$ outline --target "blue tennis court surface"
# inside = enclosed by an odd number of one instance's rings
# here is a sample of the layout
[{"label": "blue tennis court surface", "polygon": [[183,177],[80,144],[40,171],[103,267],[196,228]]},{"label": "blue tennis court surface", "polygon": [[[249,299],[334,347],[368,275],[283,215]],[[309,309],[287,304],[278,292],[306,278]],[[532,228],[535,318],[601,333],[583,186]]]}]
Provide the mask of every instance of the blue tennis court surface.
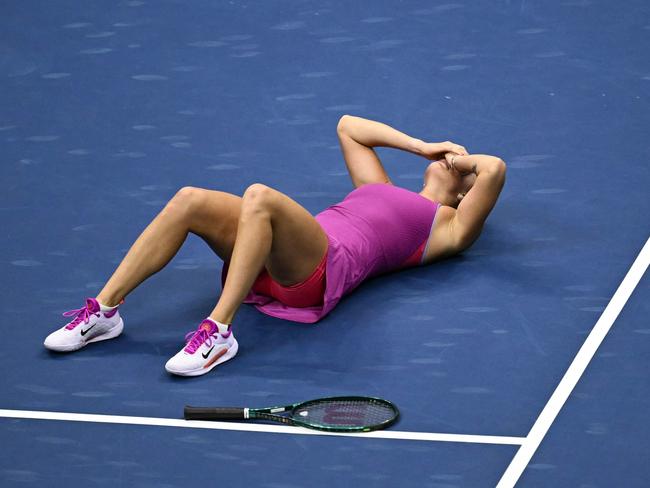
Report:
[{"label": "blue tennis court surface", "polygon": [[[649,234],[650,8],[646,2],[565,1],[387,2],[135,1],[119,2],[19,2],[0,6],[2,33],[0,52],[1,248],[3,346],[0,350],[0,486],[185,486],[189,484],[269,487],[339,486],[494,487],[513,463],[523,471],[517,486],[645,487],[649,478],[647,413],[650,401],[647,377],[650,349],[648,277],[623,282],[628,270],[646,271]],[[184,379],[168,376],[163,366],[219,299],[221,261],[193,234],[169,265],[128,296],[123,308],[125,334],[70,355],[51,354],[42,347],[44,336],[67,321],[60,315],[96,295],[137,236],[181,186],[196,186],[239,194],[258,181],[285,192],[314,214],[343,198],[352,188],[336,138],[336,122],[345,113],[382,121],[412,136],[431,141],[453,140],[475,153],[499,154],[509,166],[506,187],[480,239],[461,257],[367,281],[318,324],[297,324],[268,317],[246,305],[233,322],[241,349],[236,359],[200,378]],[[402,415],[387,437],[321,436],[251,430],[240,431],[152,425],[158,419],[181,419],[184,404],[266,406],[343,394],[381,396],[398,404]],[[533,430],[596,323],[608,325],[600,346],[528,460],[516,456],[520,446],[532,446]],[[377,151],[394,183],[419,192],[427,160],[382,147]],[[48,413],[104,415],[119,423],[43,420]],[[610,302],[622,283],[626,294],[618,316]],[[425,440],[409,440],[413,433],[428,435]]]},{"label": "blue tennis court surface", "polygon": [[574,393],[555,423],[522,481],[524,486],[604,486],[616,484],[620,486],[645,486],[648,480],[647,457],[643,454],[649,448],[650,430],[646,417],[650,403],[650,390],[647,379],[647,365],[650,358],[647,344],[649,303],[647,299],[649,282],[647,274],[638,287],[645,290],[645,295],[638,293],[632,296]]}]

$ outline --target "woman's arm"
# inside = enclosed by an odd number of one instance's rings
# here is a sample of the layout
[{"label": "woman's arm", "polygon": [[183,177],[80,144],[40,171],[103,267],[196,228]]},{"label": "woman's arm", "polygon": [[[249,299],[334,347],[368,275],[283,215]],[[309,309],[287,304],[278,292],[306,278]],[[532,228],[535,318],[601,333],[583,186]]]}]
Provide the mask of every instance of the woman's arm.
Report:
[{"label": "woman's arm", "polygon": [[410,136],[391,127],[383,123],[355,116],[347,115],[343,115],[338,123],[337,130],[342,131],[355,141],[367,147],[389,147],[410,152],[417,155],[422,155],[421,147],[424,141]]},{"label": "woman's arm", "polygon": [[460,154],[466,154],[465,149],[448,141],[441,143],[427,143],[397,130],[383,123],[350,115],[343,115],[337,124],[337,132],[348,171],[356,187],[368,183],[391,183],[390,179],[387,174],[373,147],[388,147],[402,150],[431,159],[443,156],[445,152],[450,151]]},{"label": "woman's arm", "polygon": [[506,164],[498,157],[486,155],[475,155],[461,156],[448,153],[446,157],[447,162],[462,174],[475,173],[477,177],[472,187],[462,199],[459,204],[454,217],[450,221],[450,233],[454,249],[459,252],[468,247],[474,242],[480,233],[485,221],[495,204],[505,182]]}]

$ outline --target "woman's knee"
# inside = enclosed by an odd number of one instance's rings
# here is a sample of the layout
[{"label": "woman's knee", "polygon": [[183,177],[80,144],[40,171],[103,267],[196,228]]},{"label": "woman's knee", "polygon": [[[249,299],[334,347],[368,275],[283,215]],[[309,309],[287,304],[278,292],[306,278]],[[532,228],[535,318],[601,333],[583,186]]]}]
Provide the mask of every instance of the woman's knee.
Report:
[{"label": "woman's knee", "polygon": [[242,211],[253,211],[268,210],[271,208],[276,192],[277,191],[268,186],[260,183],[254,183],[246,189],[242,197]]},{"label": "woman's knee", "polygon": [[180,189],[168,202],[164,210],[167,213],[187,215],[192,213],[197,208],[201,205],[201,202],[204,198],[204,194],[205,190],[198,188],[189,186],[185,186]]}]

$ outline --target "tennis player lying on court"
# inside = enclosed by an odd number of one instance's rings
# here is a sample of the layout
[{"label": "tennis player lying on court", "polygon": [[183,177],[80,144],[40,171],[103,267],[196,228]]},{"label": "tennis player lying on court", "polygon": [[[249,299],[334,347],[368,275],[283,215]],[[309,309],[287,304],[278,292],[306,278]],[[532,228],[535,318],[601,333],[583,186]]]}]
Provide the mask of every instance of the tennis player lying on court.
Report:
[{"label": "tennis player lying on court", "polygon": [[[283,319],[308,323],[316,322],[332,310],[341,299],[368,278],[407,267],[428,264],[461,252],[476,240],[504,184],[506,168],[502,159],[487,155],[468,155],[464,147],[450,142],[430,143],[411,137],[385,124],[345,114],[338,123],[337,132],[346,164],[355,188],[343,201],[329,207],[315,216],[283,193],[259,183],[251,184],[241,197],[222,192],[190,187],[181,188],[140,235],[107,283],[95,298],[88,298],[84,307],[63,314],[73,320],[45,338],[45,347],[57,351],[74,351],[89,343],[117,337],[124,329],[118,308],[124,298],[144,280],[160,270],[172,259],[190,232],[201,237],[223,261],[221,296],[212,312],[186,338],[186,345],[165,364],[170,373],[187,376],[201,375],[236,355],[239,346],[230,327],[241,303],[252,303],[263,313]],[[375,146],[392,147],[422,156],[430,161],[424,173],[424,185],[419,193],[395,186],[386,173],[374,150]]]}]

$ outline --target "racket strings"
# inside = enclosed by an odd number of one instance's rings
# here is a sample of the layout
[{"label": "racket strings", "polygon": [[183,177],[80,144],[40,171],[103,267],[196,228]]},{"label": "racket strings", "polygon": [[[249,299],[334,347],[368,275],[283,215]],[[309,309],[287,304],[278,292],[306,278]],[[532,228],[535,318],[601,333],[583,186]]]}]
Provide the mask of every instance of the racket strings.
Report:
[{"label": "racket strings", "polygon": [[382,424],[391,420],[396,417],[396,411],[391,405],[376,401],[364,400],[342,400],[332,401],[325,400],[306,404],[300,407],[294,414],[296,418],[314,424],[333,427],[356,427],[378,425]]}]

